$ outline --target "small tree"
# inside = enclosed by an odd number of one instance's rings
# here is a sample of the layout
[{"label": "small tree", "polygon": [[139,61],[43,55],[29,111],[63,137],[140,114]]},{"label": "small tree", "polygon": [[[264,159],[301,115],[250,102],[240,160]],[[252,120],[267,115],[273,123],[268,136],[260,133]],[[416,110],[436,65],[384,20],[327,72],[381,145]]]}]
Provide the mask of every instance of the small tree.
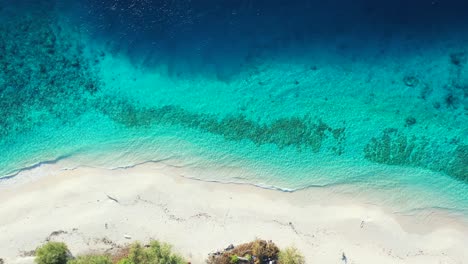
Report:
[{"label": "small tree", "polygon": [[305,264],[305,259],[303,255],[299,252],[297,248],[293,247],[289,247],[285,249],[280,251],[278,261],[279,259],[279,264]]},{"label": "small tree", "polygon": [[37,249],[35,255],[36,255],[35,262],[39,264],[66,264],[69,259],[71,255],[65,243],[57,242],[49,242],[42,246]]}]

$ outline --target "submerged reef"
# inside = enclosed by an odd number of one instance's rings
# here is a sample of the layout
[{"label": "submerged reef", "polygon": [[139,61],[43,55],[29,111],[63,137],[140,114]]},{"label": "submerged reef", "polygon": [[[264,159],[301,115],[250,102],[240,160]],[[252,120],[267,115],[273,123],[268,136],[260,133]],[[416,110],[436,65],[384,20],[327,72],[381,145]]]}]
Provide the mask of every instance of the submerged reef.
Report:
[{"label": "submerged reef", "polygon": [[86,111],[89,97],[99,89],[99,82],[92,70],[92,62],[84,56],[84,48],[70,32],[66,32],[60,27],[55,19],[43,12],[36,13],[31,12],[22,17],[17,17],[0,24],[0,115],[5,118],[0,118],[0,139],[9,134],[28,130],[35,126],[53,118],[66,122],[73,119]]},{"label": "submerged reef", "polygon": [[440,143],[432,141],[428,138],[423,136],[410,135],[391,128],[383,131],[381,137],[374,137],[369,141],[364,150],[365,158],[371,161],[383,164],[391,165],[410,166],[419,167],[435,171],[442,172],[464,182],[468,183],[468,145],[461,144],[456,140],[445,146],[440,145]]},{"label": "submerged reef", "polygon": [[465,111],[468,110],[468,80],[466,76],[467,70],[466,65],[468,60],[466,52],[456,52],[450,54],[450,60],[451,66],[450,71],[451,79],[450,83],[445,86],[446,94],[444,100],[445,105],[449,108],[455,109],[460,107],[463,107]]},{"label": "submerged reef", "polygon": [[138,108],[128,102],[112,100],[105,104],[100,103],[98,107],[107,106],[102,108],[102,112],[107,115],[115,121],[128,127],[134,127],[156,125],[178,125],[186,128],[197,129],[201,131],[223,136],[226,140],[235,141],[248,140],[258,145],[269,144],[273,144],[280,148],[291,147],[295,147],[299,150],[304,149],[308,149],[314,152],[319,152],[326,141],[330,141],[330,150],[336,154],[340,155],[344,152],[345,128],[333,128],[319,119],[315,120],[307,116],[303,117],[297,117],[281,118],[267,124],[262,124],[251,120],[242,114],[238,115],[232,115],[221,118],[213,115],[198,113],[193,113],[177,106],[170,105],[157,108]]},{"label": "submerged reef", "polygon": [[453,155],[449,162],[444,169],[444,172],[448,174],[448,175],[452,175],[461,180],[465,182],[468,182],[468,145],[460,145],[450,154]]}]

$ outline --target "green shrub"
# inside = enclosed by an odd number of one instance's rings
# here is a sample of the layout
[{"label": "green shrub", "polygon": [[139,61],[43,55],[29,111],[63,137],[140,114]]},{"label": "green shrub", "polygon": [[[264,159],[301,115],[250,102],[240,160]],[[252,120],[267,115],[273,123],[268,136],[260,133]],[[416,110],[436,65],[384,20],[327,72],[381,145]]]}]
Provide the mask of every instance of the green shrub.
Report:
[{"label": "green shrub", "polygon": [[278,261],[279,259],[279,264],[305,264],[305,260],[303,255],[294,247],[289,247],[285,249],[280,251]]},{"label": "green shrub", "polygon": [[42,246],[37,249],[35,255],[36,255],[35,262],[39,264],[66,264],[69,259],[71,255],[66,245],[66,244],[58,242],[49,242]]},{"label": "green shrub", "polygon": [[152,241],[148,247],[143,247],[139,242],[135,243],[130,247],[129,254],[118,262],[118,264],[178,264],[187,263],[182,257],[172,252],[170,244],[162,243],[158,241]]},{"label": "green shrub", "polygon": [[239,257],[236,255],[232,255],[230,261],[231,264],[237,264],[239,261]]},{"label": "green shrub", "polygon": [[85,256],[80,256],[74,259],[69,261],[67,264],[112,264],[112,262],[109,257],[110,256],[100,255],[89,255]]}]

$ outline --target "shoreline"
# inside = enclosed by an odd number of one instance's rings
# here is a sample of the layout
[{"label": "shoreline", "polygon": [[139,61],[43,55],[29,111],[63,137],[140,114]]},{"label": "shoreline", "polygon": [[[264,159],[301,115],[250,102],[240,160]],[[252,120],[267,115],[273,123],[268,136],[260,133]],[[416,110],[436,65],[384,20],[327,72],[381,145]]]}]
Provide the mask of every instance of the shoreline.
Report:
[{"label": "shoreline", "polygon": [[[102,242],[104,238],[118,245],[129,243],[135,239],[144,241],[153,238],[169,242],[193,263],[203,263],[209,253],[231,244],[239,244],[256,238],[271,239],[283,248],[293,244],[303,252],[308,263],[336,263],[344,251],[352,263],[428,263],[462,263],[468,256],[462,245],[468,244],[468,223],[465,218],[434,209],[427,212],[417,212],[413,215],[402,215],[387,208],[356,199],[331,187],[311,188],[290,192],[262,188],[248,184],[213,182],[188,178],[186,169],[167,166],[162,162],[111,170],[83,167],[66,170],[59,170],[59,164],[46,164],[24,172],[0,185],[0,215],[7,216],[0,218],[1,245],[0,256],[10,263],[32,263],[32,257],[20,257],[20,251],[29,251],[40,245],[53,231],[65,231],[52,239],[67,242],[74,254],[85,253],[90,249],[103,250],[109,249],[110,245]],[[132,239],[126,239],[123,235],[130,235]],[[117,198],[117,203],[107,197]]]},{"label": "shoreline", "polygon": [[[180,169],[185,174],[174,175],[190,181],[199,181],[203,183],[252,187],[274,192],[289,193],[306,192],[325,189],[325,192],[330,191],[337,193],[342,193],[345,198],[353,197],[358,191],[353,189],[355,184],[349,183],[309,184],[302,187],[294,188],[281,187],[274,184],[263,184],[246,181],[244,177],[232,177],[241,181],[230,181],[214,179],[213,176],[221,170],[219,166],[214,169],[197,169],[196,172],[190,168],[185,168],[183,162],[170,158],[165,158],[157,160],[149,160],[136,163],[113,167],[105,167],[98,165],[82,165],[79,160],[74,160],[71,155],[64,155],[54,159],[42,161],[17,170],[12,174],[0,177],[0,190],[7,185],[7,189],[13,185],[30,184],[44,176],[43,174],[54,174],[61,173],[65,174],[69,171],[88,169],[110,173],[114,171],[127,170],[137,170],[142,167],[149,169],[156,169],[160,165]],[[372,199],[378,197],[378,190],[364,190],[365,194],[356,199],[359,203],[368,204],[370,199],[376,202],[370,204],[385,208],[389,212],[404,215],[413,212],[432,212],[437,211],[442,215],[453,217],[454,216],[464,221],[468,224],[468,211],[460,209],[456,209],[448,207],[432,206],[404,208],[398,208],[392,203],[383,205],[382,196],[377,199]],[[256,175],[254,170],[243,168],[238,168],[235,170],[226,170],[230,174],[241,174],[247,172],[251,175]],[[410,168],[397,168],[397,173],[413,173],[411,166]],[[200,170],[205,175],[211,175],[207,178],[200,177]],[[344,186],[350,188],[339,188]],[[425,173],[433,173],[429,171]]]}]

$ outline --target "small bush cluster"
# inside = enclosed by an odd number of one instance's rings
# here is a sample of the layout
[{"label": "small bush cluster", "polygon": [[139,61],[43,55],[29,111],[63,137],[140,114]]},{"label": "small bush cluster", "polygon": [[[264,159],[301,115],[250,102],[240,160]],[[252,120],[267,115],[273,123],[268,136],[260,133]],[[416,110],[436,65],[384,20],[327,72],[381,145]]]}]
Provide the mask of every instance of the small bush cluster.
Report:
[{"label": "small bush cluster", "polygon": [[38,264],[186,264],[187,262],[180,255],[173,253],[170,245],[168,244],[157,241],[151,241],[150,245],[144,246],[137,242],[128,247],[123,249],[117,256],[101,255],[86,255],[73,258],[65,243],[53,242],[49,242],[37,249],[35,262]]},{"label": "small bush cluster", "polygon": [[239,264],[243,263],[248,264],[268,264],[272,263],[283,264],[305,264],[305,259],[296,248],[292,247],[287,248],[284,250],[280,250],[273,242],[257,239],[251,242],[242,244],[235,247],[229,247],[221,252],[217,252],[210,255],[207,261],[208,264]]},{"label": "small bush cluster", "polygon": [[117,262],[119,264],[186,264],[187,262],[180,256],[172,252],[171,246],[165,243],[161,243],[158,241],[153,241],[147,246],[143,246],[137,242],[131,246],[127,256],[124,257]]},{"label": "small bush cluster", "polygon": [[58,242],[49,242],[44,245],[36,250],[36,258],[35,260],[37,264],[66,264],[71,257],[71,255],[66,245],[66,244]]},{"label": "small bush cluster", "polygon": [[279,250],[277,246],[272,242],[268,242],[264,240],[260,240],[258,239],[253,242],[252,248],[252,252],[253,256],[255,256],[258,261],[255,262],[260,263],[269,263],[269,261],[276,259],[279,252]]},{"label": "small bush cluster", "polygon": [[305,259],[299,251],[294,247],[288,247],[280,252],[278,258],[279,263],[282,264],[305,264]]},{"label": "small bush cluster", "polygon": [[[187,264],[188,262],[181,256],[173,252],[172,248],[169,244],[156,241],[152,241],[147,245],[143,245],[138,242],[122,249],[114,255],[85,255],[74,258],[70,252],[66,244],[58,242],[49,242],[37,249],[35,262],[38,264]],[[305,264],[305,259],[296,248],[292,247],[281,250],[271,241],[257,239],[251,242],[242,244],[235,247],[231,246],[224,250],[210,255],[207,261],[208,264],[269,264],[273,263],[278,264]]]}]

